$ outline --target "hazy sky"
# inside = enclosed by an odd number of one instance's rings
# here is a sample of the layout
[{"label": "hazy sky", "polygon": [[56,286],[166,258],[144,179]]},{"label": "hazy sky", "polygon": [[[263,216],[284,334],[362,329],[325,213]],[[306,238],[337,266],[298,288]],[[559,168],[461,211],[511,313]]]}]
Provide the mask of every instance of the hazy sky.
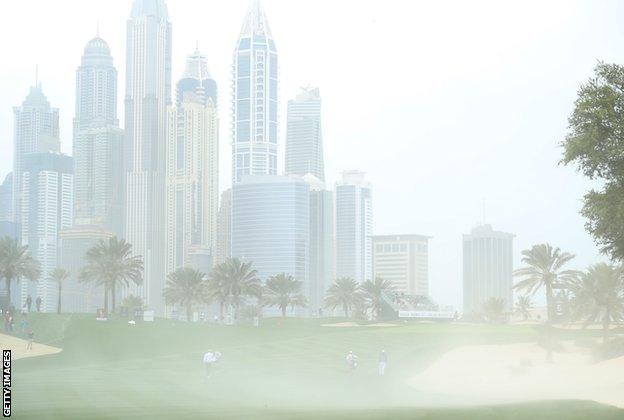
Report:
[{"label": "hazy sky", "polygon": [[[579,200],[590,184],[571,169],[557,165],[569,114],[580,83],[590,76],[597,60],[624,63],[623,7],[616,1],[523,1],[266,0],[264,5],[280,55],[281,153],[284,147],[285,105],[301,85],[319,85],[323,101],[323,126],[327,179],[332,186],[343,169],[364,169],[373,185],[375,233],[419,233],[433,236],[430,249],[430,283],[433,297],[444,304],[461,303],[461,236],[482,220],[485,200],[485,220],[496,228],[517,234],[513,249],[518,266],[520,250],[545,240],[579,255],[574,264],[580,269],[599,258],[590,237],[584,232]],[[33,82],[37,63],[44,92],[54,107],[60,108],[63,151],[71,152],[71,123],[74,111],[75,74],[85,43],[95,35],[98,19],[101,36],[109,43],[119,75],[119,116],[123,116],[122,100],[125,88],[125,27],[132,0],[21,0],[2,3],[0,91],[0,176],[10,171],[12,159],[13,120],[12,107],[21,104]],[[221,142],[221,190],[230,184],[230,69],[234,47],[248,4],[246,0],[168,0],[173,30],[173,81],[180,78],[186,58],[198,41],[220,90]]]}]

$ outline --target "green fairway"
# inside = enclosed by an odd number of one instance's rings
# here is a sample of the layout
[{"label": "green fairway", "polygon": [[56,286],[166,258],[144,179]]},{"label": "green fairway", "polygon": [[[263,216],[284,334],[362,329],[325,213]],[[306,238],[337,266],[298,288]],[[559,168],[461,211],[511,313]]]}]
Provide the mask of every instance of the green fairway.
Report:
[{"label": "green fairway", "polygon": [[[433,324],[413,324],[387,328],[362,327],[354,328],[321,328],[320,323],[337,320],[266,319],[259,328],[248,326],[229,327],[159,320],[130,327],[124,319],[97,322],[90,316],[51,315],[31,315],[31,321],[38,341],[63,348],[60,354],[14,361],[13,369],[13,410],[16,418],[228,418],[382,418],[539,419],[624,418],[624,411],[589,402],[561,401],[508,406],[461,408],[461,401],[449,401],[442,396],[424,395],[406,386],[404,382],[437,357],[444,350],[464,344],[521,342],[535,340],[536,332],[529,326],[508,326]],[[206,381],[201,355],[208,349],[219,350],[223,356],[212,376]],[[377,376],[377,355],[382,348],[387,350],[390,359],[386,377]],[[360,365],[354,374],[348,372],[343,358],[350,349],[360,357]],[[452,402],[454,408],[442,408]]]}]

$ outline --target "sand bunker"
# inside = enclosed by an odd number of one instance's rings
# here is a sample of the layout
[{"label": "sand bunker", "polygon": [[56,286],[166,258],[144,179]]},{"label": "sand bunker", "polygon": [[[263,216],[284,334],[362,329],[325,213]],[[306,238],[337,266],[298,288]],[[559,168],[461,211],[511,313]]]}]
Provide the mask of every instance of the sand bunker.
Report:
[{"label": "sand bunker", "polygon": [[363,324],[358,324],[355,322],[343,322],[339,323],[323,324],[320,326],[327,327],[381,327],[391,327],[398,326],[395,324],[385,323]]},{"label": "sand bunker", "polygon": [[419,374],[409,380],[408,384],[425,392],[437,393],[456,398],[463,403],[469,401],[478,404],[485,404],[554,399],[574,399],[591,400],[624,408],[624,357],[593,364],[588,352],[569,343],[564,343],[565,352],[554,354],[554,363],[545,363],[545,350],[535,344],[522,344],[470,346],[461,347],[447,352],[439,360]]},{"label": "sand bunker", "polygon": [[54,354],[61,352],[61,348],[54,347],[34,342],[32,346],[32,350],[27,350],[28,341],[15,337],[3,334],[0,334],[0,348],[4,350],[10,349],[12,352],[11,356],[13,360],[29,357],[33,357]]}]

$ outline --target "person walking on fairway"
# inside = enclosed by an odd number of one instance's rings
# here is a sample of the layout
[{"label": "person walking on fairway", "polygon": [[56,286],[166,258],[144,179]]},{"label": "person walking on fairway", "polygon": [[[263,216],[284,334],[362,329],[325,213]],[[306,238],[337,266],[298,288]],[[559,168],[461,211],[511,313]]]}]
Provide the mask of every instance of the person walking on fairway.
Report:
[{"label": "person walking on fairway", "polygon": [[26,300],[26,303],[28,311],[29,312],[31,311],[32,301],[32,297],[29,295]]},{"label": "person walking on fairway", "polygon": [[32,350],[34,338],[34,333],[32,329],[30,329],[28,333],[28,339],[27,350]]},{"label": "person walking on fairway", "polygon": [[39,312],[41,311],[41,307],[42,301],[41,297],[37,297],[36,300],[36,304],[37,312]]},{"label": "person walking on fairway", "polygon": [[384,376],[387,363],[387,353],[383,350],[382,350],[379,356],[379,363],[378,367],[380,376]]},{"label": "person walking on fairway", "polygon": [[352,352],[354,351],[349,351],[349,352],[346,357],[346,361],[350,372],[353,372],[356,368],[358,363],[357,362],[357,356]]},{"label": "person walking on fairway", "polygon": [[206,378],[209,378],[214,364],[216,363],[221,356],[221,353],[216,351],[209,350],[204,354],[203,358],[203,362],[205,366],[206,376]]}]

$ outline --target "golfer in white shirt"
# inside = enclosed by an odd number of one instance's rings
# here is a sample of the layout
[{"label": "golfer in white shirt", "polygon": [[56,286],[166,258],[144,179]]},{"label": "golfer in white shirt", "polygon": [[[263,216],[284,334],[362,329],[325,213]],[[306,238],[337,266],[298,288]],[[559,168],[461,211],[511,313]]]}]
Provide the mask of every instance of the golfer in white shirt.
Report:
[{"label": "golfer in white shirt", "polygon": [[210,377],[210,373],[212,369],[212,367],[218,360],[221,356],[221,353],[216,351],[209,350],[204,354],[203,358],[203,362],[205,366],[206,372],[206,378]]}]

